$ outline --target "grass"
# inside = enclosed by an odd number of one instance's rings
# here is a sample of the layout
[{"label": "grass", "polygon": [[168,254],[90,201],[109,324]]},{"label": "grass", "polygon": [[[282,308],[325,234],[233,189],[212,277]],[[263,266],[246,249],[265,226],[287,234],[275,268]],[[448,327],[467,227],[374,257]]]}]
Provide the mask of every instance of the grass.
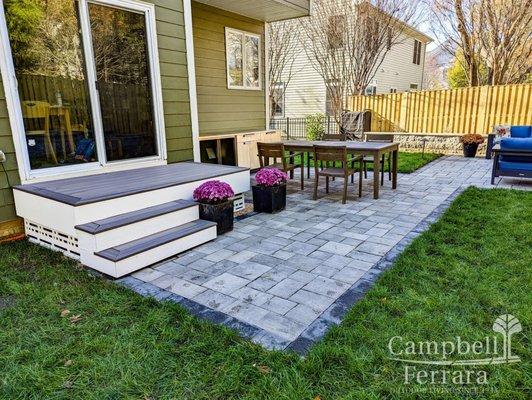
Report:
[{"label": "grass", "polygon": [[[62,256],[24,242],[0,246],[0,398],[106,399],[115,398],[148,399],[452,399],[479,398],[520,400],[529,398],[526,389],[531,387],[530,345],[527,334],[532,326],[532,307],[530,262],[532,255],[532,194],[514,191],[469,189],[453,203],[444,216],[406,250],[363,299],[352,308],[341,325],[330,330],[325,339],[313,348],[305,360],[288,353],[270,352],[241,339],[231,331],[193,318],[178,306],[146,299],[90,274]],[[492,327],[495,317],[509,312],[521,320],[524,331],[513,336],[513,353],[521,356],[522,363],[486,367],[489,381],[480,397],[473,392],[454,392],[410,394],[399,392],[403,389],[425,390],[426,385],[403,385],[403,365],[389,359],[387,345],[390,338],[399,335],[410,340],[451,340],[457,336],[473,341],[493,334]]]},{"label": "grass", "polygon": [[[399,151],[398,168],[398,172],[407,174],[415,171],[427,164],[437,159],[442,156],[442,154],[434,153],[429,153],[421,154],[423,153],[403,152]],[[300,163],[301,156],[296,156],[295,159],[296,163]],[[305,165],[308,165],[308,160],[305,154]],[[372,170],[372,164],[368,164],[368,170]],[[388,171],[387,163],[385,163],[385,171]],[[311,166],[314,166],[313,160],[310,160]],[[340,162],[336,164],[340,167]]]}]

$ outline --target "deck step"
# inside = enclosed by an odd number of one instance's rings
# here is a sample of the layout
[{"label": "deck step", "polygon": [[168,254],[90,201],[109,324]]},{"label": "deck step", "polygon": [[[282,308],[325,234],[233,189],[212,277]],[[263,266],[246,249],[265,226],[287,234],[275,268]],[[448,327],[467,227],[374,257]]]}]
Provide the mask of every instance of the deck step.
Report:
[{"label": "deck step", "polygon": [[97,252],[95,255],[104,259],[114,262],[118,262],[161,246],[189,236],[199,232],[208,230],[212,228],[216,229],[216,223],[202,220],[197,220],[174,228],[168,229],[158,233],[154,234],[111,248]]},{"label": "deck step", "polygon": [[174,201],[123,214],[77,226],[76,229],[93,235],[140,222],[163,215],[178,211],[197,206],[197,203],[186,200],[177,200]]}]

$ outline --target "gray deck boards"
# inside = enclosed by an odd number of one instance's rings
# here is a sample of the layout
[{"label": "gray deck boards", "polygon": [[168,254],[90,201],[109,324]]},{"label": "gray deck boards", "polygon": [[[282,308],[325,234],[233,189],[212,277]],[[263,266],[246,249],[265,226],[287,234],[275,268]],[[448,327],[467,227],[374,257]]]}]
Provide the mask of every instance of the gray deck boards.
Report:
[{"label": "gray deck boards", "polygon": [[95,253],[98,256],[114,262],[117,262],[152,249],[210,228],[217,225],[213,221],[197,220],[192,222],[173,228],[136,240],[108,249]]},{"label": "gray deck boards", "polygon": [[169,187],[241,172],[249,169],[239,167],[188,162],[184,162],[161,166],[98,174],[25,185],[16,186],[15,189],[74,206],[78,206]]},{"label": "gray deck boards", "polygon": [[181,210],[192,207],[198,207],[196,202],[184,200],[178,200],[167,203],[150,207],[100,220],[81,225],[76,226],[76,229],[92,234],[97,234],[136,223],[149,219]]}]

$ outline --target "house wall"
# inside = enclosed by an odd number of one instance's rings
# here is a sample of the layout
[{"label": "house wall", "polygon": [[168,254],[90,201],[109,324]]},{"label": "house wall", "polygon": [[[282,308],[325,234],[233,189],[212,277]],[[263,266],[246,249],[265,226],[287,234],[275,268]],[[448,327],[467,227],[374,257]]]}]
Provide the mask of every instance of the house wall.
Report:
[{"label": "house wall", "polygon": [[[296,56],[293,69],[294,73],[285,93],[285,117],[299,118],[316,113],[325,113],[326,105],[326,88],[322,77],[313,67],[304,49],[305,40],[296,49]],[[391,88],[396,88],[398,93],[410,90],[410,84],[418,84],[418,89],[422,89],[423,71],[426,44],[423,44],[421,61],[419,65],[413,63],[414,43],[414,37],[406,36],[389,51],[372,81],[377,87],[377,94],[389,93]]]},{"label": "house wall", "polygon": [[[168,162],[170,163],[193,159],[193,149],[188,81],[183,6],[182,0],[151,0],[156,8],[156,20],[161,76]],[[5,165],[10,177],[10,181],[12,185],[20,183],[4,92],[3,85],[0,89],[0,149],[6,153],[8,161]],[[0,167],[0,238],[7,233],[12,233],[12,222],[16,217],[12,191],[8,186],[3,170]]]},{"label": "house wall", "polygon": [[[264,59],[264,23],[202,4],[193,2],[192,7],[196,72],[199,126],[201,135],[224,132],[236,132],[261,130],[265,129],[266,121]],[[261,35],[262,63],[261,80],[262,90],[236,90],[227,88],[225,34],[225,27],[228,27]]]}]

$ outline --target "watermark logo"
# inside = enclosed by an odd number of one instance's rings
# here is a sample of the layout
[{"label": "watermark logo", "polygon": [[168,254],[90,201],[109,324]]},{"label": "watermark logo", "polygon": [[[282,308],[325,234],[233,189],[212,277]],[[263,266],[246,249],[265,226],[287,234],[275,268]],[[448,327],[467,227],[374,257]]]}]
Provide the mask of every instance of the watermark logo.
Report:
[{"label": "watermark logo", "polygon": [[[470,342],[458,336],[453,340],[440,342],[434,341],[407,341],[401,336],[392,337],[388,343],[388,349],[391,355],[390,359],[396,361],[404,363],[404,384],[414,383],[439,385],[450,384],[468,385],[473,384],[482,385],[487,384],[487,372],[477,367],[491,365],[516,363],[521,361],[517,355],[512,354],[512,336],[522,331],[522,327],[518,319],[509,313],[498,317],[492,327],[496,335],[486,336],[483,340]],[[423,360],[407,357],[424,356]],[[463,367],[459,369],[452,369],[452,367]],[[454,359],[458,355],[461,359]],[[502,334],[502,343],[499,341]]]}]

